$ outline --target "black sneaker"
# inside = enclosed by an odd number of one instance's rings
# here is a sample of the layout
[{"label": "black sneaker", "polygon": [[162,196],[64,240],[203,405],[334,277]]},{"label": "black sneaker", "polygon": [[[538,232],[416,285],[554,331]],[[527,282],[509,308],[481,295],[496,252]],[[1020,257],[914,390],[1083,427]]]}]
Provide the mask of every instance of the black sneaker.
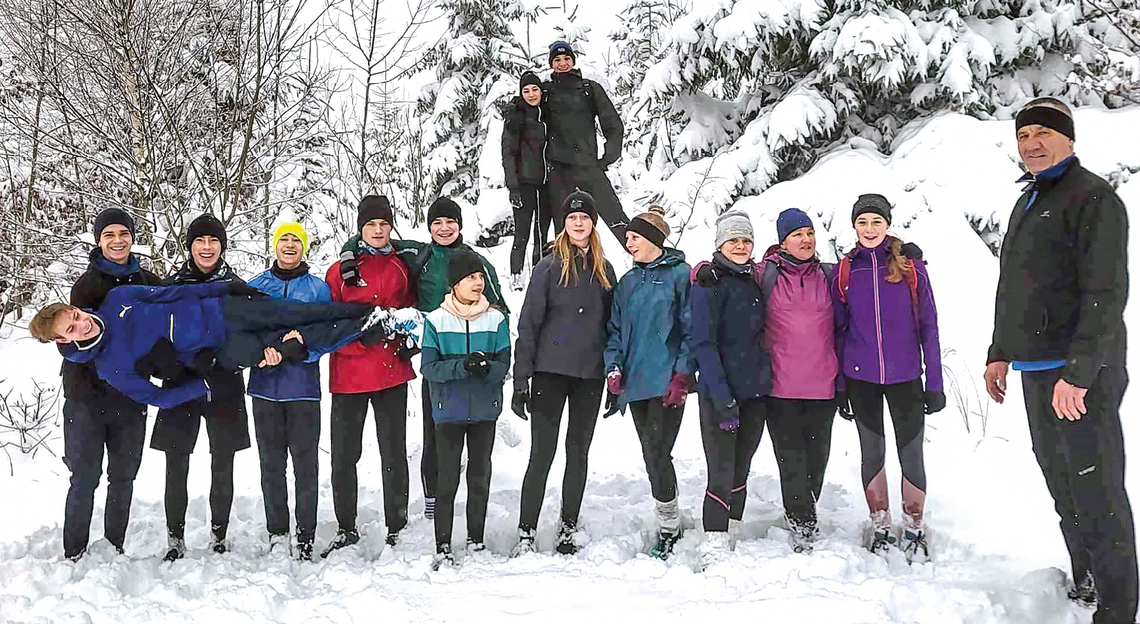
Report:
[{"label": "black sneaker", "polygon": [[354,545],[359,542],[360,538],[358,530],[356,529],[347,530],[341,529],[321,554],[321,559],[326,558],[334,551],[349,546]]},{"label": "black sneaker", "polygon": [[72,562],[78,562],[86,553],[86,548],[84,548],[79,551],[73,554],[68,555],[64,554],[66,559]]},{"label": "black sneaker", "polygon": [[559,554],[571,556],[578,552],[578,547],[574,540],[575,535],[577,531],[574,525],[567,523],[563,523],[560,528],[556,550]]},{"label": "black sneaker", "polygon": [[398,544],[399,531],[390,531],[386,536],[385,541],[386,545],[390,547],[394,547]]},{"label": "black sneaker", "polygon": [[293,552],[295,557],[298,561],[312,561],[313,557],[313,542],[310,540],[303,540],[297,542]]},{"label": "black sneaker", "polygon": [[172,562],[184,557],[185,549],[185,543],[183,538],[168,534],[168,550],[163,558],[163,562]]},{"label": "black sneaker", "polygon": [[432,571],[437,571],[445,565],[449,566],[453,566],[455,562],[450,544],[437,544],[437,552],[433,557],[431,567]]},{"label": "black sneaker", "polygon": [[674,546],[681,539],[681,532],[674,533],[663,531],[659,532],[659,538],[656,544],[651,550],[649,556],[663,560],[667,560],[673,553]]},{"label": "black sneaker", "polygon": [[227,527],[220,525],[212,525],[211,530],[211,538],[210,549],[217,554],[225,554],[228,549],[225,542]]},{"label": "black sneaker", "polygon": [[535,552],[535,545],[536,533],[534,529],[519,527],[519,541],[512,551],[510,556],[513,558],[521,556],[528,553]]},{"label": "black sneaker", "polygon": [[1074,584],[1068,591],[1068,596],[1070,600],[1086,607],[1096,607],[1098,603],[1098,594],[1093,577],[1090,572],[1086,572],[1084,579],[1078,584]]}]

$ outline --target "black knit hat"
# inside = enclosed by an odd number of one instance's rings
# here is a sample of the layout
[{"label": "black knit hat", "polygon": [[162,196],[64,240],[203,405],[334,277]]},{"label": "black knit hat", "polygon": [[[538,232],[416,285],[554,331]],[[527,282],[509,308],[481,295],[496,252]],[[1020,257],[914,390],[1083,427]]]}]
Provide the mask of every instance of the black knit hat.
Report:
[{"label": "black knit hat", "polygon": [[891,222],[891,206],[888,200],[882,194],[861,194],[856,201],[853,207],[851,218],[853,225],[860,214],[871,213],[877,214],[883,217],[889,225]]},{"label": "black knit hat", "polygon": [[361,199],[358,205],[357,228],[357,232],[361,232],[365,224],[375,219],[383,219],[391,225],[395,224],[394,214],[389,200],[386,196],[380,195],[367,195]]},{"label": "black knit hat", "polygon": [[130,214],[119,208],[112,207],[104,210],[99,213],[95,219],[93,229],[97,245],[102,232],[107,226],[115,224],[121,225],[127,228],[133,238],[136,234],[134,221]]},{"label": "black knit hat", "polygon": [[579,212],[586,213],[596,225],[598,217],[596,203],[592,195],[577,188],[567,196],[562,205],[562,214],[564,219],[573,213]]},{"label": "black knit hat", "polygon": [[549,48],[548,65],[552,65],[555,57],[561,55],[566,55],[576,62],[576,56],[570,44],[560,40],[551,44]]},{"label": "black knit hat", "polygon": [[449,287],[453,288],[458,283],[468,276],[475,273],[484,271],[482,260],[479,255],[474,252],[467,249],[459,249],[450,255],[447,271]]},{"label": "black knit hat", "polygon": [[542,89],[542,80],[534,72],[527,71],[522,74],[520,78],[519,90],[521,95],[523,88],[529,85],[534,85]]},{"label": "black knit hat", "polygon": [[208,236],[216,238],[220,241],[222,251],[225,251],[227,244],[227,237],[224,225],[213,215],[209,213],[204,213],[193,220],[190,224],[187,229],[185,241],[185,246],[187,250],[191,250],[191,245],[194,240],[201,237]]},{"label": "black knit hat", "polygon": [[462,213],[461,209],[457,203],[447,197],[441,196],[435,200],[429,208],[427,216],[427,222],[429,225],[438,218],[445,217],[455,220],[462,228]]}]

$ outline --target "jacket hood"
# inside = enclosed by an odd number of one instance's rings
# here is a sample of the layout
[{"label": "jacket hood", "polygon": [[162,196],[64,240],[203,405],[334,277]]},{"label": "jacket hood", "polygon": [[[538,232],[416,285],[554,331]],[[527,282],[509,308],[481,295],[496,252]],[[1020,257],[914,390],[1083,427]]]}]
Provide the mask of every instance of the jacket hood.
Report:
[{"label": "jacket hood", "polygon": [[685,262],[685,253],[675,248],[665,247],[663,251],[662,255],[645,266],[645,268],[655,268],[659,266],[672,266]]},{"label": "jacket hood", "polygon": [[100,247],[95,247],[88,255],[89,262],[88,269],[93,269],[103,273],[116,277],[125,277],[141,271],[141,266],[138,257],[133,253],[130,254],[126,265],[120,265],[112,262],[106,259]]},{"label": "jacket hood", "polygon": [[749,259],[749,261],[743,265],[735,263],[718,251],[713,254],[711,263],[715,266],[723,269],[729,272],[744,275],[749,275],[753,273],[755,269],[755,264],[753,260]]},{"label": "jacket hood", "polygon": [[821,265],[818,254],[808,261],[800,262],[794,262],[788,259],[784,254],[779,244],[774,244],[766,250],[763,257],[764,261],[774,263],[783,270],[790,272],[805,272],[816,266]]}]

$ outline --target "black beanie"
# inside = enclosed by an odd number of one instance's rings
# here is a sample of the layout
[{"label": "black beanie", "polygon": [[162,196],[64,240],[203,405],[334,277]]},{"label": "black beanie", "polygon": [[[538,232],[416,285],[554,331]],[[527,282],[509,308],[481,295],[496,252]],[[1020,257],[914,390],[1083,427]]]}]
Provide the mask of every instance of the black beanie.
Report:
[{"label": "black beanie", "polygon": [[134,220],[127,212],[119,208],[112,207],[104,210],[99,213],[95,219],[94,224],[94,236],[97,245],[102,232],[107,226],[115,224],[121,225],[127,228],[133,238],[136,234]]},{"label": "black beanie", "polygon": [[479,255],[474,252],[467,249],[459,249],[451,254],[448,263],[448,279],[449,287],[452,288],[466,277],[472,274],[484,271],[482,260]]},{"label": "black beanie", "polygon": [[391,225],[395,225],[394,214],[389,200],[386,196],[380,195],[369,195],[362,198],[358,205],[357,228],[358,233],[362,231],[365,224],[374,219],[382,219],[386,221]]},{"label": "black beanie", "polygon": [[556,41],[550,45],[548,59],[548,65],[552,65],[555,57],[561,55],[566,55],[576,62],[576,56],[570,44],[564,41]]},{"label": "black beanie", "polygon": [[883,217],[889,225],[891,222],[891,207],[887,199],[882,194],[861,194],[854,204],[851,217],[853,225],[860,214],[871,213],[877,214]]},{"label": "black beanie", "polygon": [[562,205],[562,214],[564,219],[573,213],[578,212],[586,213],[596,226],[598,216],[596,203],[592,195],[577,188],[567,196]]},{"label": "black beanie", "polygon": [[542,80],[534,72],[527,71],[522,74],[520,78],[519,91],[520,89],[520,96],[524,87],[530,85],[534,85],[542,89]]},{"label": "black beanie", "polygon": [[435,200],[429,208],[427,216],[427,222],[429,225],[438,218],[443,217],[447,217],[457,221],[460,227],[462,227],[462,214],[460,206],[449,198],[441,196]]},{"label": "black beanie", "polygon": [[192,242],[196,239],[205,236],[210,236],[218,239],[221,244],[221,250],[225,252],[227,244],[227,238],[225,228],[221,221],[213,215],[209,213],[204,213],[193,220],[187,228],[185,243],[186,249],[190,251]]}]

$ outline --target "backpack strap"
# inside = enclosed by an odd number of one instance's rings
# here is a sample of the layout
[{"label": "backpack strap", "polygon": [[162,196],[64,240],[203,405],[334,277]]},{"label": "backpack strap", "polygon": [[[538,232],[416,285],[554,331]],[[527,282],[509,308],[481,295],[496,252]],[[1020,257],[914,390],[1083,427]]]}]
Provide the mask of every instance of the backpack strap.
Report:
[{"label": "backpack strap", "polygon": [[847,255],[843,255],[838,262],[838,271],[837,284],[839,293],[840,301],[847,304],[847,291],[850,277],[851,265],[851,258]]},{"label": "backpack strap", "polygon": [[586,95],[594,118],[598,118],[598,109],[596,100],[594,96],[594,92],[592,89],[593,85],[588,79],[582,79],[582,85]]},{"label": "backpack strap", "polygon": [[768,300],[778,278],[779,268],[775,262],[767,261],[763,263],[763,270],[759,284],[765,304]]},{"label": "backpack strap", "polygon": [[910,291],[912,306],[917,310],[919,302],[918,289],[918,277],[914,261],[908,258],[907,261],[909,265],[909,271],[904,274]]}]

